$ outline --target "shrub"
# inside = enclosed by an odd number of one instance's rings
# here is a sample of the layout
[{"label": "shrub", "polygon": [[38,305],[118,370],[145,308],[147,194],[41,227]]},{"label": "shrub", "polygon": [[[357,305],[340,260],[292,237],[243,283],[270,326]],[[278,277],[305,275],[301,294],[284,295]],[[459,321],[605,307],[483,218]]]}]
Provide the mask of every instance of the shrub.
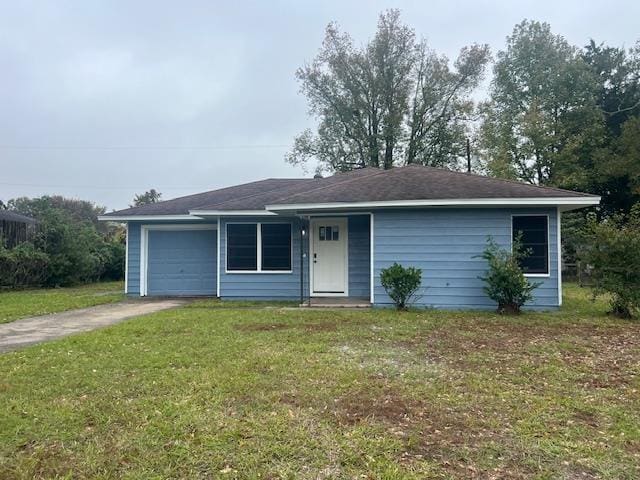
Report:
[{"label": "shrub", "polygon": [[421,280],[422,270],[414,267],[408,267],[406,268],[395,262],[392,266],[381,271],[381,282],[387,293],[399,310],[404,310],[416,299],[415,295],[421,284]]},{"label": "shrub", "polygon": [[65,286],[96,281],[100,278],[104,268],[103,256],[104,239],[89,222],[74,222],[67,213],[61,210],[52,209],[42,216],[40,222],[41,229],[36,240],[37,246],[49,255],[50,259],[46,284],[50,286]]},{"label": "shrub", "polygon": [[522,306],[533,298],[533,290],[538,287],[540,283],[532,283],[528,281],[519,265],[519,261],[526,253],[522,248],[519,240],[514,241],[512,251],[500,248],[490,236],[487,240],[487,246],[480,257],[487,260],[489,269],[486,275],[480,278],[486,283],[484,289],[488,296],[498,304],[497,312],[501,314],[519,314]]},{"label": "shrub", "polygon": [[581,253],[581,259],[587,263],[591,269],[594,282],[594,294],[607,293],[611,295],[611,313],[622,318],[632,318],[640,308],[640,204],[635,204],[628,216],[620,215],[614,215],[599,223],[593,217],[589,222],[586,248]]},{"label": "shrub", "polygon": [[125,270],[125,262],[126,248],[124,244],[115,240],[105,244],[105,249],[106,255],[104,259],[104,270],[101,276],[100,280],[121,280],[124,278]]},{"label": "shrub", "polygon": [[29,243],[23,243],[18,246],[9,250],[0,245],[0,287],[19,288],[40,286],[45,282],[49,260],[48,255],[35,249],[33,245]]},{"label": "shrub", "polygon": [[124,240],[121,227],[97,223],[97,215],[104,212],[104,208],[96,206],[89,202],[47,196],[33,199],[23,198],[12,200],[8,203],[17,211],[29,215],[38,220],[37,232],[33,239],[34,249],[46,254],[48,259],[40,283],[47,286],[64,286],[97,281],[101,279],[121,279],[124,275]]}]

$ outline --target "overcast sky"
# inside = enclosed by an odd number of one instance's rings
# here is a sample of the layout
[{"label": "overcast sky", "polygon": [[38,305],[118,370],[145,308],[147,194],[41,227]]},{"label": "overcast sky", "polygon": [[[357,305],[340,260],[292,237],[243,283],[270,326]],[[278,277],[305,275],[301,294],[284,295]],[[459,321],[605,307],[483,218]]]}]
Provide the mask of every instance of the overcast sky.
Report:
[{"label": "overcast sky", "polygon": [[295,134],[314,123],[308,118],[305,99],[299,93],[294,71],[314,56],[320,46],[326,24],[334,19],[361,44],[374,33],[378,13],[385,8],[400,7],[404,19],[439,52],[454,58],[461,47],[474,42],[490,44],[494,52],[502,47],[513,26],[525,17],[550,22],[555,33],[563,34],[572,44],[583,45],[591,38],[617,46],[632,46],[640,36],[640,1],[474,1],[358,2],[340,0],[309,3],[298,1],[228,2],[200,1],[49,1],[38,2],[0,0],[0,199],[47,194],[57,194],[94,201],[110,209],[126,207],[135,193],[156,187],[165,199],[268,177],[297,177],[305,174],[282,160]]}]

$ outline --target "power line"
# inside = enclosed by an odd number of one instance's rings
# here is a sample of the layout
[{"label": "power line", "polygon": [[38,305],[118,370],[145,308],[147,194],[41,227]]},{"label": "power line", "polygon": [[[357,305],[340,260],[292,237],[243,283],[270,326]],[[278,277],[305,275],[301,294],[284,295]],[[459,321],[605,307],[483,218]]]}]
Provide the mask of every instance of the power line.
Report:
[{"label": "power line", "polygon": [[212,150],[257,149],[267,149],[290,148],[291,144],[238,144],[234,145],[207,145],[185,146],[167,145],[169,146],[155,146],[149,145],[145,146],[107,145],[98,146],[98,145],[89,146],[89,145],[84,146],[78,145],[74,146],[68,145],[0,145],[0,149],[7,150],[117,150]]},{"label": "power line", "polygon": [[[6,186],[17,187],[53,188],[78,188],[97,189],[112,190],[116,189],[123,190],[137,190],[149,187],[135,186],[112,185],[108,186],[100,185],[86,185],[88,184],[80,185],[58,184],[42,184],[22,183],[0,182],[0,185]],[[164,190],[181,190],[197,188],[212,188],[211,185],[191,185],[187,186],[160,186],[157,188]]]}]

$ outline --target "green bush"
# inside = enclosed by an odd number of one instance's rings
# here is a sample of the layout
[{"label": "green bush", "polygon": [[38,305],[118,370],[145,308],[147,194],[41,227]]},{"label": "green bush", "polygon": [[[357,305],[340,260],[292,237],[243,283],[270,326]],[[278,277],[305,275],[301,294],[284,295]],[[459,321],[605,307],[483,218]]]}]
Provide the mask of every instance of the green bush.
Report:
[{"label": "green bush", "polygon": [[50,261],[46,283],[50,286],[66,286],[97,281],[102,274],[104,266],[104,239],[89,222],[74,222],[68,213],[57,209],[52,209],[40,218],[40,232],[36,240],[36,245],[50,256]]},{"label": "green bush", "polygon": [[581,259],[588,264],[592,271],[595,289],[595,294],[607,293],[611,295],[611,313],[622,318],[632,318],[640,309],[640,204],[635,204],[628,216],[620,215],[614,215],[599,223],[594,218],[590,220],[586,247],[581,254]]},{"label": "green bush", "polygon": [[35,249],[33,245],[29,243],[23,243],[12,249],[7,249],[0,245],[0,287],[11,288],[20,288],[41,286],[46,280],[49,257],[44,253]]},{"label": "green bush", "polygon": [[103,271],[100,280],[120,280],[124,278],[125,271],[125,262],[126,248],[124,244],[115,240],[105,244],[105,255],[103,259],[104,263]]},{"label": "green bush", "polygon": [[[97,216],[105,210],[89,202],[45,196],[33,199],[23,198],[12,200],[8,203],[19,213],[30,215],[38,221],[36,234],[33,240],[33,249],[46,254],[48,260],[43,268],[40,283],[46,286],[65,286],[93,282],[104,279],[117,280],[124,278],[124,238],[120,227],[98,223]],[[28,271],[29,263],[24,266]]]},{"label": "green bush", "polygon": [[381,282],[387,293],[396,305],[397,309],[402,310],[406,309],[416,298],[415,296],[421,284],[421,280],[422,270],[414,267],[404,267],[396,263],[391,266],[381,271]]},{"label": "green bush", "polygon": [[538,287],[540,283],[531,283],[526,279],[518,261],[526,254],[518,240],[514,241],[512,251],[500,248],[490,236],[487,240],[487,246],[480,257],[487,260],[489,269],[485,276],[480,277],[486,284],[484,289],[488,296],[498,304],[497,312],[501,314],[519,314],[522,306],[533,298],[533,290]]}]

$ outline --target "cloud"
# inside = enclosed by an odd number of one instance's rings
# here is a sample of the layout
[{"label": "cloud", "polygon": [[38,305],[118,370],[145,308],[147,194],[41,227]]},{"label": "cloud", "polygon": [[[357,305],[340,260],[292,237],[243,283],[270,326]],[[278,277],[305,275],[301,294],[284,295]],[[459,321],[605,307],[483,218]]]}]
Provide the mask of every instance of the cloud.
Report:
[{"label": "cloud", "polygon": [[486,42],[499,49],[515,24],[526,17],[550,21],[554,30],[580,46],[591,37],[616,45],[631,45],[638,39],[636,20],[640,14],[640,4],[629,1],[613,10],[609,5],[573,1],[481,2],[406,2],[370,1],[347,2],[332,0],[326,2],[270,1],[213,2],[209,1],[169,2],[142,0],[134,2],[26,1],[3,3],[0,16],[0,199],[58,193],[96,201],[111,208],[125,207],[135,193],[153,187],[163,192],[165,198],[272,176],[300,176],[302,171],[284,163],[283,156],[294,135],[313,124],[295,78],[295,70],[318,52],[327,22],[335,20],[361,44],[374,33],[377,14],[386,7],[400,6],[404,19],[439,52],[454,58],[461,47],[472,42]]}]

